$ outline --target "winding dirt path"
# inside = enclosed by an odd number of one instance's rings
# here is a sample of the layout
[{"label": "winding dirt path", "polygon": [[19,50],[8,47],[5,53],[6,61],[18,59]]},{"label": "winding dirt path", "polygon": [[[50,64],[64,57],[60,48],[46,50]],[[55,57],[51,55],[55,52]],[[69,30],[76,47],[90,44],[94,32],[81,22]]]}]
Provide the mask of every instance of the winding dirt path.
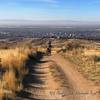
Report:
[{"label": "winding dirt path", "polygon": [[[70,85],[71,85],[73,89],[73,93],[75,97],[75,98],[73,99],[68,99],[71,100],[100,100],[100,95],[99,97],[100,91],[98,88],[99,87],[94,86],[94,85],[93,83],[89,81],[84,78],[83,77],[74,67],[75,67],[75,65],[70,63],[70,62],[64,59],[65,58],[60,55],[55,55],[50,58],[51,59],[57,63],[60,67],[61,69],[64,73],[70,83]],[[76,99],[75,99],[76,97],[78,98]],[[66,96],[66,93],[65,94]]]},{"label": "winding dirt path", "polygon": [[100,100],[99,97],[96,92],[97,90],[94,85],[90,82],[84,79],[74,68],[75,65],[74,65],[70,63],[66,60],[60,55],[56,55],[52,56],[47,56],[43,57],[40,61],[36,62],[35,63],[33,59],[29,60],[28,64],[29,68],[29,74],[25,77],[24,82],[24,88],[18,95],[15,99],[16,100]]}]

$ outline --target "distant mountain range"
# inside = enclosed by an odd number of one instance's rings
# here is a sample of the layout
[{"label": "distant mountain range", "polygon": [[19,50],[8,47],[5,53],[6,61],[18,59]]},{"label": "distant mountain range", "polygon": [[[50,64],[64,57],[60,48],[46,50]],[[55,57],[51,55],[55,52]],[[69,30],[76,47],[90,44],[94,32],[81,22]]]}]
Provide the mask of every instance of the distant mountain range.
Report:
[{"label": "distant mountain range", "polygon": [[63,26],[61,25],[66,26],[70,26],[68,25],[72,26],[79,25],[77,26],[82,25],[100,25],[100,22],[94,22],[90,21],[92,22],[88,21],[80,21],[66,20],[39,20],[41,21],[37,20],[39,21],[35,20],[0,20],[0,26],[5,26],[14,25],[18,26],[16,25],[26,25],[24,26],[31,25],[50,25]]}]

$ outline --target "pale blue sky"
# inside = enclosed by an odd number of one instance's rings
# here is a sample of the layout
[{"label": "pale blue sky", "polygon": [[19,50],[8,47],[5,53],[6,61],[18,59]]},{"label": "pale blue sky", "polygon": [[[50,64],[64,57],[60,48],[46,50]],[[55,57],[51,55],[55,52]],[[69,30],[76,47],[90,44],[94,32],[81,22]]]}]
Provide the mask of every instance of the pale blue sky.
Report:
[{"label": "pale blue sky", "polygon": [[100,21],[100,0],[0,0],[0,19],[13,19],[30,20],[78,20],[85,21],[83,20],[90,21]]}]

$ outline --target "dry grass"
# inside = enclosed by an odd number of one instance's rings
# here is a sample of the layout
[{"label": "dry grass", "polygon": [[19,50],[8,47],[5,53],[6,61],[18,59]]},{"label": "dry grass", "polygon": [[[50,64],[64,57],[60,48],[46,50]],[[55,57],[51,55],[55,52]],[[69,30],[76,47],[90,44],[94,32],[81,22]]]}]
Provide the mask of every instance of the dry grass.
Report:
[{"label": "dry grass", "polygon": [[4,95],[4,91],[2,85],[3,85],[1,81],[0,82],[0,100],[2,100]]},{"label": "dry grass", "polygon": [[100,50],[99,46],[98,46],[94,43],[92,43],[88,41],[89,42],[83,41],[81,43],[81,39],[80,41],[78,40],[79,41],[75,40],[76,41],[72,40],[74,41],[74,45],[72,41],[68,41],[68,45],[66,47],[67,50],[65,54],[64,52],[64,56],[72,62],[78,65],[77,67],[78,71],[84,75],[84,77],[85,77],[90,80],[94,81],[97,85],[100,85]]},{"label": "dry grass", "polygon": [[15,91],[17,89],[18,85],[17,84],[17,80],[15,74],[16,73],[12,70],[5,72],[3,76],[3,81],[5,82],[4,87],[6,90]]},{"label": "dry grass", "polygon": [[25,50],[21,48],[17,48],[15,49],[3,50],[5,49],[0,50],[0,55],[2,67],[8,68],[12,67],[10,68],[14,67],[18,69],[20,69],[21,65],[22,67],[24,63],[28,56],[29,52],[28,48],[27,51],[25,48]]},{"label": "dry grass", "polygon": [[99,50],[91,49],[90,50],[86,49],[84,51],[84,55],[89,56],[96,55],[100,55],[100,51]]},{"label": "dry grass", "polygon": [[23,87],[20,87],[22,83],[21,83],[23,79],[23,78],[28,72],[28,70],[26,68],[26,60],[27,60],[30,53],[31,53],[29,49],[27,48],[17,48],[13,49],[1,49],[0,52],[0,64],[2,68],[3,69],[6,71],[2,72],[2,76],[0,76],[1,78],[0,83],[0,87],[1,85],[2,83],[3,85],[3,87],[1,87],[0,88],[0,100],[3,100],[1,99],[4,95],[3,89],[4,90],[13,91],[13,92],[17,91],[21,91],[19,90]]}]

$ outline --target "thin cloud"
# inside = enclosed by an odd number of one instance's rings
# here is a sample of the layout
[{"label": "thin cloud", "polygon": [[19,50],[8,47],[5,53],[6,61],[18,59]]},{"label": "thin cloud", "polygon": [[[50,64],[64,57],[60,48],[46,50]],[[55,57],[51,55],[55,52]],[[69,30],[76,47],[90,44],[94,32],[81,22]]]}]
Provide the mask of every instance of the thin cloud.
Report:
[{"label": "thin cloud", "polygon": [[58,3],[58,1],[56,0],[37,0],[37,1],[49,3]]},{"label": "thin cloud", "polygon": [[25,1],[32,2],[36,1],[39,2],[50,3],[54,4],[58,3],[58,0],[4,0],[1,2],[25,2],[23,1],[27,2]]},{"label": "thin cloud", "polygon": [[59,2],[58,0],[38,0],[36,1],[41,2],[49,4],[49,6],[56,8],[60,7]]},{"label": "thin cloud", "polygon": [[92,1],[92,3],[96,3],[100,4],[100,0],[96,0]]}]

